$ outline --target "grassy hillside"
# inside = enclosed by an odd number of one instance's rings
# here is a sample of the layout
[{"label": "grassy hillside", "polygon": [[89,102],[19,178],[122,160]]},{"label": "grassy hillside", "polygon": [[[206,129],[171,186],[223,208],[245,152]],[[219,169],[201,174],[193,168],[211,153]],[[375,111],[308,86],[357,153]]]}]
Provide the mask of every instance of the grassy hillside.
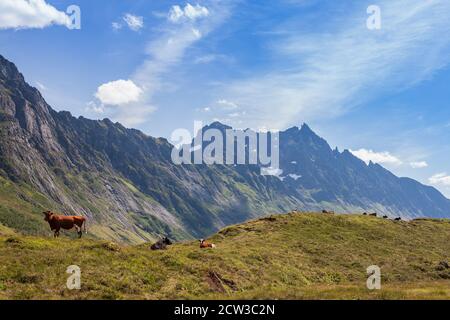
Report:
[{"label": "grassy hillside", "polygon": [[30,187],[25,184],[16,184],[5,178],[0,175],[0,224],[16,230],[21,230],[23,233],[31,235],[43,235],[48,233],[48,225],[43,219],[42,212],[48,208],[56,207],[55,203],[50,201],[43,195],[35,191]]},{"label": "grassy hillside", "polygon": [[[90,236],[99,239],[106,239],[129,244],[136,244],[156,239],[159,234],[168,234],[177,239],[190,239],[189,234],[181,229],[171,226],[155,217],[138,210],[125,212],[127,214],[116,216],[104,216],[101,212],[112,212],[111,206],[115,203],[108,203],[108,199],[103,199],[96,202],[96,207],[90,206],[86,199],[82,196],[83,192],[73,192],[79,203],[83,203],[83,207],[92,209],[91,213],[95,214],[97,220],[89,219],[89,228],[92,232]],[[44,221],[42,212],[50,209],[56,212],[63,212],[67,214],[80,214],[81,212],[71,212],[27,184],[20,182],[15,183],[2,176],[0,168],[0,224],[27,235],[40,236],[49,235],[49,225]],[[137,202],[157,207],[156,202],[150,197],[138,191],[133,185],[122,179],[118,179],[114,189],[132,193]],[[76,190],[76,186],[101,190],[105,187],[97,187],[84,182],[80,177],[70,176],[73,184],[72,190]],[[69,192],[70,188],[61,183],[60,188]],[[132,227],[135,223],[140,227]],[[89,194],[88,190],[84,194]]]},{"label": "grassy hillside", "polygon": [[[59,239],[14,235],[10,230],[0,227],[0,299],[87,299],[123,299],[220,298],[231,299],[235,298],[320,299],[324,298],[377,299],[431,298],[450,299],[450,269],[446,263],[450,261],[450,220],[418,220],[407,222],[397,222],[366,216],[292,213],[253,221],[240,225],[228,227],[209,239],[217,245],[216,250],[200,250],[197,242],[176,243],[166,251],[150,251],[149,244],[125,247],[113,243],[87,239],[76,240],[65,237]],[[370,291],[366,288],[366,267],[376,264],[382,268],[382,290]],[[80,266],[82,274],[82,289],[70,291],[65,288],[67,267],[74,264]]]}]

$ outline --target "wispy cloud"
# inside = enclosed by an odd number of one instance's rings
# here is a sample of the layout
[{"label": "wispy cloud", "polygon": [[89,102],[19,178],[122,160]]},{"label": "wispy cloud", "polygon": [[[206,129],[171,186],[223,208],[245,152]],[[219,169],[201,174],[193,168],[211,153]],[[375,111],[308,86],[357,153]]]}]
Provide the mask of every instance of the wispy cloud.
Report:
[{"label": "wispy cloud", "polygon": [[59,25],[68,26],[71,22],[70,17],[65,13],[56,9],[56,8],[49,4],[44,0],[0,0],[0,29],[19,29],[44,28],[53,25]]},{"label": "wispy cloud", "polygon": [[45,85],[38,81],[36,81],[36,85],[40,91],[46,91],[47,89],[47,87]]},{"label": "wispy cloud", "polygon": [[90,102],[86,103],[85,111],[91,113],[98,114],[102,114],[105,112],[105,108],[103,104],[102,103],[98,103],[94,101],[88,101]]},{"label": "wispy cloud", "polygon": [[[129,81],[141,90],[138,98],[123,104],[116,104],[116,108],[109,110],[113,119],[130,126],[136,126],[147,121],[150,114],[157,109],[154,99],[155,94],[160,92],[166,88],[165,77],[171,74],[172,70],[177,70],[183,63],[186,51],[206,36],[223,22],[229,15],[229,5],[221,1],[203,1],[204,6],[187,4],[183,8],[179,5],[173,6],[169,9],[162,24],[158,26],[158,36],[151,38],[146,45],[146,53],[147,57],[131,76]],[[108,94],[100,95],[100,88],[113,88],[110,86],[124,80],[118,80],[100,86],[97,96],[101,101],[115,96],[115,90],[106,90]],[[126,19],[129,27],[141,28],[144,23],[135,17],[131,19]],[[122,28],[122,23],[113,23],[112,27],[116,30]]]},{"label": "wispy cloud", "polygon": [[233,62],[233,58],[223,54],[205,54],[194,59],[194,63],[197,64],[206,64],[219,61],[222,62],[228,63],[232,63]]},{"label": "wispy cloud", "polygon": [[429,183],[436,186],[441,186],[450,187],[450,175],[447,175],[447,173],[438,173],[440,174],[436,174],[429,178]]},{"label": "wispy cloud", "polygon": [[[279,128],[284,128],[296,122],[340,115],[353,107],[360,105],[378,93],[406,88],[432,76],[435,71],[447,65],[450,60],[450,38],[442,35],[450,33],[450,2],[446,0],[425,1],[421,0],[401,1],[386,1],[377,2],[382,11],[382,29],[374,31],[366,29],[366,12],[362,5],[354,14],[349,13],[346,22],[339,21],[332,25],[333,32],[313,33],[299,30],[272,38],[271,46],[273,54],[278,62],[273,68],[269,66],[255,76],[234,81],[218,88],[217,93],[235,102],[248,111],[246,120],[249,126],[256,127],[269,124]],[[280,68],[279,61],[289,61],[289,67]]]},{"label": "wispy cloud", "polygon": [[221,99],[217,101],[217,104],[221,106],[222,109],[229,110],[233,110],[239,108],[239,106],[235,103],[231,101],[229,101],[225,99]]},{"label": "wispy cloud", "polygon": [[117,31],[118,30],[119,30],[124,26],[119,22],[113,22],[111,25],[113,29]]},{"label": "wispy cloud", "polygon": [[[168,12],[168,19],[160,28],[158,37],[152,39],[148,42],[146,50],[147,56],[146,60],[139,66],[131,77],[131,80],[139,86],[143,91],[139,101],[124,108],[118,109],[115,117],[117,120],[129,125],[134,125],[142,123],[148,120],[148,115],[152,112],[157,109],[154,99],[154,95],[165,88],[164,78],[174,69],[176,70],[183,61],[186,51],[220,25],[229,15],[229,5],[225,4],[221,1],[205,1],[203,6],[194,6],[187,4],[183,10],[183,19],[181,16],[174,24]],[[171,11],[174,10],[172,6]]]},{"label": "wispy cloud", "polygon": [[403,163],[400,159],[393,155],[388,152],[376,152],[372,150],[368,150],[363,148],[362,149],[356,150],[350,150],[351,153],[365,162],[368,163],[371,161],[375,163],[384,164],[396,165],[397,166],[402,164]]},{"label": "wispy cloud", "polygon": [[116,21],[112,22],[111,27],[112,25],[113,30],[117,31],[121,29],[125,26],[129,28],[131,30],[136,32],[140,30],[144,27],[144,19],[142,16],[138,16],[128,13],[127,13],[122,17],[121,21]]},{"label": "wispy cloud", "polygon": [[194,5],[187,3],[184,8],[177,5],[172,6],[169,12],[168,16],[168,20],[174,23],[179,23],[185,21],[194,21],[200,18],[208,17],[209,11],[207,7],[202,6],[198,4]]},{"label": "wispy cloud", "polygon": [[439,189],[439,191],[443,192],[446,197],[450,199],[450,175],[449,175],[445,172],[441,173],[439,173],[434,175],[429,178],[428,179],[428,183],[433,186]]},{"label": "wispy cloud", "polygon": [[127,13],[123,18],[124,21],[131,30],[136,31],[140,30],[144,25],[144,21],[142,16],[138,16]]},{"label": "wispy cloud", "polygon": [[428,167],[428,163],[425,161],[420,161],[418,162],[412,162],[411,161],[410,166],[415,169],[419,169]]}]

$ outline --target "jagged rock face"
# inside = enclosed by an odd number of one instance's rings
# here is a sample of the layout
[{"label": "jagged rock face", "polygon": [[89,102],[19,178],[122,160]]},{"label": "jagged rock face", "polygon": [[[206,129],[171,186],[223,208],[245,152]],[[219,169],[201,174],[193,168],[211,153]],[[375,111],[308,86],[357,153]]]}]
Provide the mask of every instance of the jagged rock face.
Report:
[{"label": "jagged rock face", "polygon": [[282,141],[281,149],[283,174],[286,183],[295,188],[305,188],[315,203],[330,203],[329,209],[351,210],[352,206],[356,209],[360,208],[366,211],[376,211],[393,217],[399,215],[405,218],[410,218],[423,216],[440,217],[450,217],[449,200],[432,187],[425,186],[414,180],[406,178],[399,178],[378,164],[371,163],[367,165],[345,149],[342,153],[337,150],[332,150],[326,141],[316,135],[307,125],[303,125],[301,129],[292,128],[282,133],[280,140]]},{"label": "jagged rock face", "polygon": [[[450,202],[436,190],[422,185],[412,179],[397,178],[379,165],[372,164],[368,166],[347,151],[341,153],[330,148],[326,141],[319,137],[306,125],[292,128],[280,133],[281,177],[261,176],[258,166],[188,165],[174,165],[171,160],[172,146],[164,139],[156,139],[106,119],[98,121],[72,117],[69,112],[55,112],[45,101],[37,90],[26,83],[23,77],[12,63],[0,56],[0,173],[5,181],[10,181],[21,190],[25,186],[45,197],[52,206],[66,213],[83,214],[89,216],[93,232],[100,237],[136,242],[152,239],[165,233],[174,238],[202,237],[226,225],[270,213],[283,212],[294,209],[314,210],[328,208],[337,211],[373,211],[407,217],[423,216],[450,217]],[[42,201],[31,201],[25,192],[17,192],[17,198],[30,200],[37,212],[45,207]],[[209,126],[223,131],[230,128],[219,123]],[[5,223],[2,219],[2,208],[0,199],[0,223]]]}]

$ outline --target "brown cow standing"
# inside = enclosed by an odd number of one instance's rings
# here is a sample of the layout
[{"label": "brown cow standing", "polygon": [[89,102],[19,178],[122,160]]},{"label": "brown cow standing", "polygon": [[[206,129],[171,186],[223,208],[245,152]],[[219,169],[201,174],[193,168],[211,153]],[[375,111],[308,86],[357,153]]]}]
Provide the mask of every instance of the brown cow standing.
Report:
[{"label": "brown cow standing", "polygon": [[205,239],[201,239],[199,240],[200,242],[200,248],[204,249],[205,248],[216,248],[216,245],[212,243],[210,243],[204,240]]},{"label": "brown cow standing", "polygon": [[50,211],[42,212],[45,216],[44,220],[48,222],[52,231],[54,231],[54,236],[55,238],[59,237],[59,232],[61,228],[64,229],[69,230],[75,227],[77,232],[80,239],[82,235],[82,228],[84,225],[84,230],[87,234],[86,225],[86,218],[82,216],[71,216],[57,215]]}]

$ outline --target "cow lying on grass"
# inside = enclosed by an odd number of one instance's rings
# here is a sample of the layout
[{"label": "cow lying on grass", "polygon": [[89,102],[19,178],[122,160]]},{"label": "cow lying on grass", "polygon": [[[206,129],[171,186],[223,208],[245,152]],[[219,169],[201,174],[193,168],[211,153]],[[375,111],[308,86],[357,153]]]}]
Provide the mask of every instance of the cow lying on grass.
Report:
[{"label": "cow lying on grass", "polygon": [[59,237],[61,227],[63,229],[69,230],[75,227],[77,232],[80,239],[82,235],[82,227],[84,227],[84,230],[87,234],[86,225],[86,218],[82,216],[71,216],[59,215],[49,211],[42,212],[45,216],[44,220],[48,222],[52,231],[54,231],[54,236],[55,238]]},{"label": "cow lying on grass", "polygon": [[208,248],[216,248],[216,245],[212,243],[210,243],[204,240],[205,239],[201,239],[199,240],[200,242],[200,247],[201,249]]},{"label": "cow lying on grass", "polygon": [[155,243],[151,245],[151,250],[166,250],[167,246],[172,244],[171,240],[167,237],[165,237],[159,240]]}]

